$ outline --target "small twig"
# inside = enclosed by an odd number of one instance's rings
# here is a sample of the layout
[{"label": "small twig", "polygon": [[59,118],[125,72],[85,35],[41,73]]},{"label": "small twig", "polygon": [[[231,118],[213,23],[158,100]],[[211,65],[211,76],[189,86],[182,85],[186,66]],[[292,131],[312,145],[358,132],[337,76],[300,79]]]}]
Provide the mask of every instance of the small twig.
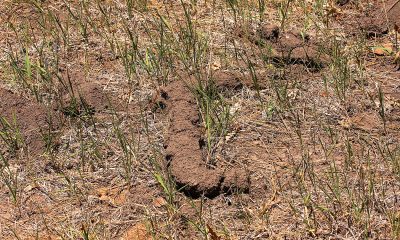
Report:
[{"label": "small twig", "polygon": [[387,11],[388,12],[392,10],[400,1],[400,0],[396,0],[398,1],[395,1]]}]

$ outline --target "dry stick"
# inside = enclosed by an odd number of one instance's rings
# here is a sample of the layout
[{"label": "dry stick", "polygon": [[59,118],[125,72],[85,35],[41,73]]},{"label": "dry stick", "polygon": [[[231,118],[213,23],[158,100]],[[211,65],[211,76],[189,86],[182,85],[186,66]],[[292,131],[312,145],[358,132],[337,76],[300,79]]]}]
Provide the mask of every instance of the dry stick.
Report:
[{"label": "dry stick", "polygon": [[395,1],[387,11],[388,12],[392,10],[400,1],[400,0],[396,0],[398,1]]}]

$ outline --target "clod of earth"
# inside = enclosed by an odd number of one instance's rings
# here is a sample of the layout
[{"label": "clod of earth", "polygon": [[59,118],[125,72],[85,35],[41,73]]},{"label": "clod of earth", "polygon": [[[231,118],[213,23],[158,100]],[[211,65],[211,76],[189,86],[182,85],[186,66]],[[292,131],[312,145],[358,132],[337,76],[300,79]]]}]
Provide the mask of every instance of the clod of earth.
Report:
[{"label": "clod of earth", "polygon": [[217,167],[213,169],[207,166],[204,157],[203,140],[198,109],[196,102],[192,94],[183,81],[174,81],[161,91],[161,101],[164,102],[170,116],[170,123],[169,132],[166,141],[166,159],[171,173],[176,183],[178,189],[182,189],[185,194],[191,197],[196,198],[202,195],[211,198],[223,193],[228,193],[234,191],[249,192],[250,179],[246,171],[238,169],[221,169]]},{"label": "clod of earth", "polygon": [[218,71],[214,72],[213,71],[212,79],[214,80],[217,87],[219,91],[227,91],[238,90],[243,87],[243,85],[249,86],[249,88],[252,84],[252,82],[247,80],[247,81],[241,78],[236,74],[232,72]]},{"label": "clod of earth", "polygon": [[283,62],[287,64],[301,64],[307,67],[314,69],[320,69],[325,66],[325,60],[321,53],[318,50],[315,44],[311,42],[309,36],[303,36],[299,33],[287,33],[281,37],[275,46],[276,53],[273,56],[273,60],[277,63]]}]

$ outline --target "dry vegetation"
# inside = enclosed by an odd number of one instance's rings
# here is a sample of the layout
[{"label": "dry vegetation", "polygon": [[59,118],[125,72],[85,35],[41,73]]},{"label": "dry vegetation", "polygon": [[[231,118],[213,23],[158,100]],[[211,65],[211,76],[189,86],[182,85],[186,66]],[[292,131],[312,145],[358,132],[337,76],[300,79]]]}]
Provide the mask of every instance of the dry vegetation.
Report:
[{"label": "dry vegetation", "polygon": [[370,0],[220,0],[2,0],[0,6],[0,239],[212,239],[400,239],[400,54],[399,47],[400,1]]}]

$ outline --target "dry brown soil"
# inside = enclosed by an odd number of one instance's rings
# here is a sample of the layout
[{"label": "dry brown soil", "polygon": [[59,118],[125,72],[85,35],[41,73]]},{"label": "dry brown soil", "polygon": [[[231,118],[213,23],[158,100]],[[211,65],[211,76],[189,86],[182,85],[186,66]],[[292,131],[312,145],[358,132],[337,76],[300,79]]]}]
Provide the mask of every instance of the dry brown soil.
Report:
[{"label": "dry brown soil", "polygon": [[[0,117],[7,121],[0,125],[0,150],[3,157],[0,190],[0,239],[84,239],[87,230],[89,239],[388,239],[400,238],[400,186],[399,182],[400,160],[400,73],[393,59],[396,50],[395,27],[400,25],[400,4],[396,1],[371,1],[370,5],[356,1],[340,0],[332,11],[329,33],[336,32],[343,51],[352,52],[347,70],[353,78],[346,88],[346,98],[340,99],[329,75],[335,60],[330,51],[334,37],[304,33],[299,19],[304,15],[299,4],[293,9],[286,30],[279,26],[277,5],[270,3],[264,17],[269,20],[261,23],[235,21],[232,12],[226,4],[218,3],[218,10],[213,10],[209,2],[201,2],[193,15],[203,29],[200,34],[213,36],[207,66],[199,71],[211,79],[232,110],[234,116],[226,134],[215,148],[216,163],[209,164],[204,124],[194,90],[196,83],[194,69],[183,67],[180,61],[170,63],[149,54],[157,44],[152,44],[149,32],[159,30],[158,25],[151,25],[160,13],[170,17],[171,11],[181,17],[171,18],[172,25],[178,26],[184,15],[181,5],[175,2],[149,1],[150,8],[145,11],[135,10],[132,19],[127,14],[108,25],[97,5],[90,15],[101,31],[90,30],[88,43],[79,34],[83,27],[75,21],[68,48],[64,49],[57,72],[63,80],[54,84],[54,92],[42,91],[40,100],[19,82],[11,67],[7,53],[21,44],[9,25],[0,25]],[[6,2],[0,9],[1,21],[13,22],[23,34],[26,21],[32,22],[28,46],[38,35],[40,10],[27,3]],[[128,79],[122,56],[116,53],[125,47],[128,37],[111,41],[108,37],[114,37],[130,27],[140,35],[140,51],[136,57],[147,60],[136,64],[139,70]],[[64,21],[71,19],[63,1],[40,1]],[[373,53],[371,48],[390,42],[394,53],[381,56]],[[102,9],[111,15],[121,13],[118,4]],[[11,199],[13,183],[18,188],[17,201]],[[358,42],[363,42],[361,54],[356,56]],[[121,19],[130,19],[128,24],[120,24]],[[62,46],[61,34],[56,44]],[[7,136],[21,136],[15,140]],[[237,52],[246,53],[237,58]]]}]

